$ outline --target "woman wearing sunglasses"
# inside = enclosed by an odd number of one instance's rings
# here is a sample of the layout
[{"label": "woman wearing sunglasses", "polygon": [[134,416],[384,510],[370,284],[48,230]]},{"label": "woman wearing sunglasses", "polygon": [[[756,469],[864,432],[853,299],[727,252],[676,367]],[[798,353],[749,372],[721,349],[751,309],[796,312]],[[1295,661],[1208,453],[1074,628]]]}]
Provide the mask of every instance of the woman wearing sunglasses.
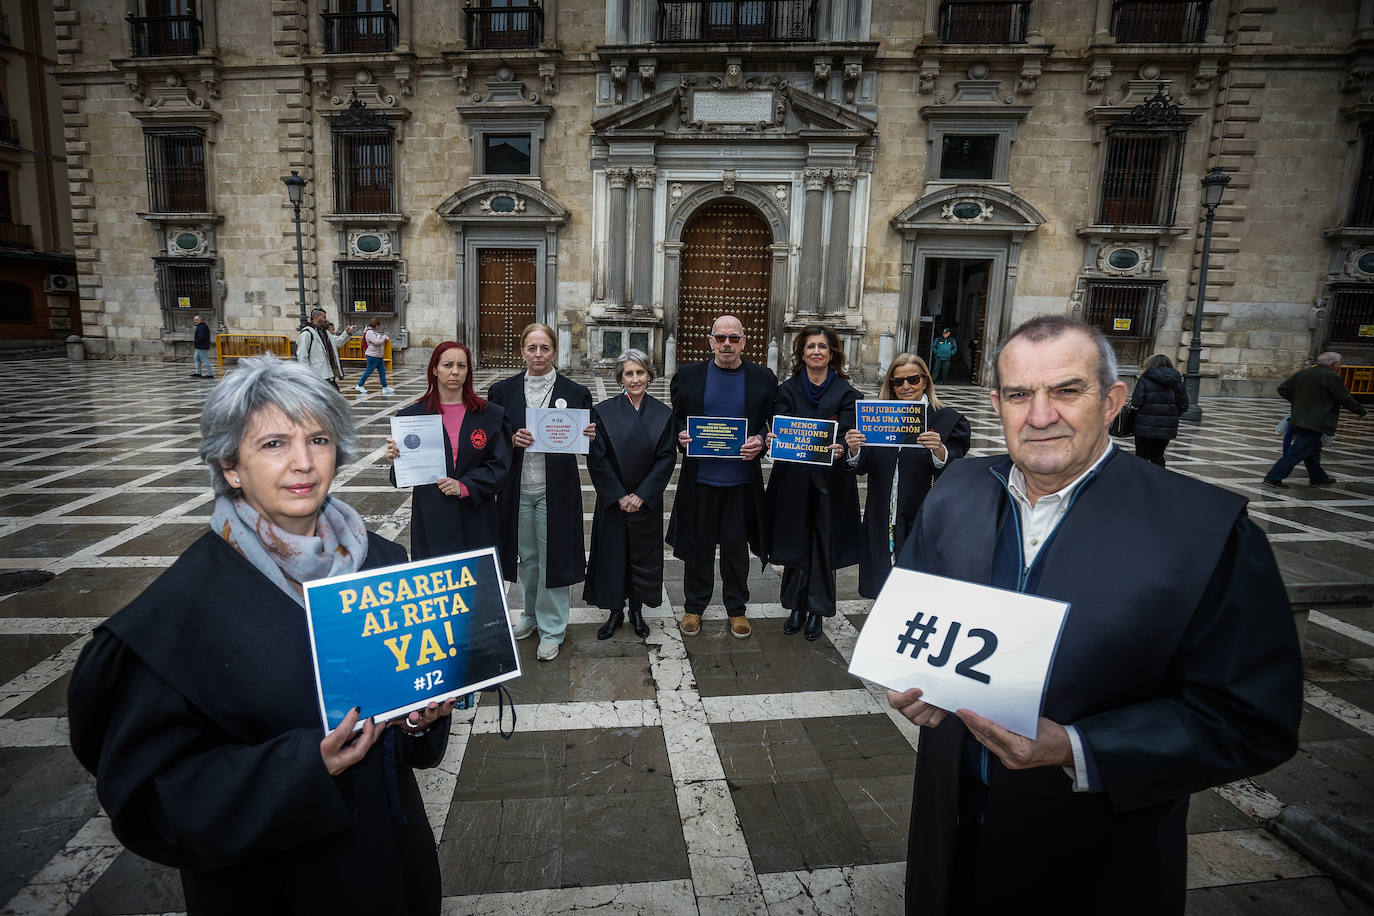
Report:
[{"label": "woman wearing sunglasses", "polygon": [[864,434],[853,428],[845,435],[849,466],[859,473],[869,475],[862,535],[859,542],[860,594],[867,598],[876,598],[892,568],[894,558],[900,552],[929,489],[944,466],[967,453],[971,441],[970,426],[966,418],[955,409],[943,405],[935,394],[928,366],[919,356],[905,352],[895,357],[886,374],[878,399],[922,402],[927,405],[925,428],[914,447],[864,447]]}]

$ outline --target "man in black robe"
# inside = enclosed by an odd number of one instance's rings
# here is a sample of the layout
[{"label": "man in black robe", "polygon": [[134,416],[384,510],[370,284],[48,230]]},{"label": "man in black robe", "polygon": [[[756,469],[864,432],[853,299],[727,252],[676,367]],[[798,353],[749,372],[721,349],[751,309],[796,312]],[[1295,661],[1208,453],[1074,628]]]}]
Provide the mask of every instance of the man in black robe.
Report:
[{"label": "man in black robe", "polygon": [[1000,913],[1022,910],[1042,892],[1061,913],[1184,913],[1185,825],[1190,793],[1266,771],[1295,753],[1301,705],[1301,656],[1283,583],[1264,535],[1246,516],[1244,498],[1121,454],[1105,431],[1126,398],[1109,344],[1096,329],[1061,316],[1035,318],[1012,333],[996,358],[992,401],[1002,420],[1010,455],[963,459],[950,465],[928,498],[898,564],[915,570],[1052,598],[1070,604],[1047,684],[1035,741],[1015,735],[966,708],[951,714],[922,702],[917,688],[888,698],[922,730],[919,748],[908,854],[908,913]]}]

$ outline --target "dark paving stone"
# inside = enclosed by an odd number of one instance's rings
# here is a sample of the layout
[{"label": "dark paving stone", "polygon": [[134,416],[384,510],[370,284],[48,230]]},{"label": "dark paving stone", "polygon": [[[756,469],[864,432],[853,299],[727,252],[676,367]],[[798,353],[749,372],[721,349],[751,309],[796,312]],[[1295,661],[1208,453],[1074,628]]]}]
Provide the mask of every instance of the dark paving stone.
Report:
[{"label": "dark paving stone", "polygon": [[1341,542],[1324,541],[1274,543],[1272,547],[1284,579],[1290,582],[1368,580],[1369,570],[1374,569],[1374,547],[1362,547]]},{"label": "dark paving stone", "polygon": [[0,635],[0,684],[6,683],[74,641],[74,637],[69,635],[49,634]]},{"label": "dark paving stone", "polygon": [[573,701],[593,701],[653,699],[657,692],[647,657],[593,657],[577,656],[569,660],[570,696]]},{"label": "dark paving stone", "polygon": [[703,624],[701,635],[684,640],[701,696],[724,696],[855,688],[860,682],[847,672],[847,664],[826,638],[810,643],[798,634],[787,636],[781,633],[782,619],[753,620],[753,637],[743,640],[726,635],[723,621],[713,626],[709,618]]},{"label": "dark paving stone", "polygon": [[625,794],[641,794],[655,791],[673,797],[673,788],[667,752],[662,729],[658,727],[571,730],[566,733],[564,795],[585,795],[602,797]]},{"label": "dark paving stone", "polygon": [[460,802],[455,794],[438,852],[444,896],[507,892],[560,886],[560,867],[564,833],[563,822],[564,803],[561,798],[515,798]]},{"label": "dark paving stone", "polygon": [[71,676],[68,672],[14,708],[5,717],[17,720],[37,717],[42,718],[65,716],[67,712],[67,692]]},{"label": "dark paving stone", "polygon": [[571,661],[579,652],[578,644],[571,638],[573,627],[569,627],[558,657],[548,662],[539,661],[536,656],[539,643],[538,636],[534,634],[516,643],[522,670],[522,676],[506,684],[517,704],[569,702],[571,698]]},{"label": "dark paving stone", "polygon": [[875,714],[860,716],[832,717],[802,720],[805,730],[831,776],[837,778],[864,778],[898,776],[910,779],[914,772],[915,750],[887,715]]},{"label": "dark paving stone", "polygon": [[[206,494],[210,493],[209,471],[204,468],[197,468],[178,471],[144,482],[142,486],[202,488]],[[143,471],[136,476],[143,476],[151,472]]]},{"label": "dark paving stone", "polygon": [[62,573],[49,582],[0,602],[0,617],[105,617],[117,611],[140,593],[165,570],[154,568],[75,568]]},{"label": "dark paving stone", "polygon": [[1335,512],[1307,506],[1271,506],[1261,510],[1266,514],[1323,531],[1349,532],[1370,530],[1371,525],[1368,519],[1353,518]]},{"label": "dark paving stone", "polygon": [[98,810],[93,779],[81,769],[69,750],[61,748],[0,748],[0,900],[7,900],[30,880]]},{"label": "dark paving stone", "polygon": [[1302,749],[1327,765],[1367,785],[1374,774],[1374,738],[1366,737],[1336,739],[1321,741],[1307,741],[1302,743]]},{"label": "dark paving stone", "polygon": [[154,529],[115,546],[104,552],[104,556],[178,556],[195,541],[209,531],[209,526],[203,522],[187,523],[166,522]]},{"label": "dark paving stone", "polygon": [[103,499],[66,514],[70,516],[124,516],[139,517],[157,515],[170,509],[185,507],[189,511],[202,502],[207,511],[210,504],[210,498],[208,494],[201,499],[188,498],[185,494],[169,493],[127,493]]},{"label": "dark paving stone", "polygon": [[93,886],[70,912],[71,916],[120,916],[124,914],[184,912],[186,906],[179,874],[176,870],[147,861],[126,850],[120,854]]},{"label": "dark paving stone", "polygon": [[0,496],[0,516],[19,518],[29,518],[44,512],[67,504],[81,498],[81,495],[75,494],[39,492],[21,492]]},{"label": "dark paving stone", "polygon": [[559,884],[566,887],[688,879],[690,872],[675,796],[669,783],[665,791],[603,796],[572,796],[564,799],[563,829],[565,837],[577,839],[563,845]]},{"label": "dark paving stone", "polygon": [[1374,653],[1374,649],[1364,643],[1324,627],[1309,620],[1304,634],[1303,649],[1305,662],[1309,659],[1320,661],[1368,657]]},{"label": "dark paving stone", "polygon": [[1256,823],[1244,813],[1214,792],[1207,790],[1191,794],[1186,828],[1188,833],[1202,833],[1233,829],[1247,829],[1256,827]]},{"label": "dark paving stone", "polygon": [[908,844],[911,802],[914,785],[911,775],[836,779],[834,784],[868,845],[875,862],[905,862]]},{"label": "dark paving stone", "polygon": [[1299,731],[1300,742],[1332,740],[1355,738],[1365,733],[1340,719],[1306,703],[1303,710]]},{"label": "dark paving stone", "polygon": [[874,854],[836,786],[826,780],[798,783],[745,785],[731,790],[755,869],[761,873],[867,864],[877,861]]},{"label": "dark paving stone", "polygon": [[1366,711],[1374,711],[1374,681],[1365,680],[1363,681],[1342,681],[1332,682],[1322,685],[1327,690],[1334,695]]},{"label": "dark paving stone", "polygon": [[824,763],[799,720],[772,720],[761,722],[727,723],[716,725],[711,728],[726,777],[732,787],[770,783],[825,780],[829,776]]},{"label": "dark paving stone", "polygon": [[[143,469],[119,468],[103,468],[98,471],[93,471],[66,475],[59,479],[40,484],[41,487],[97,489],[117,486],[147,476],[151,471]],[[40,476],[46,476],[55,472],[50,470]]]},{"label": "dark paving stone", "polygon": [[100,474],[106,462],[111,462],[124,456],[122,452],[106,449],[81,448],[49,454],[35,460],[25,462],[25,465],[37,467],[42,466],[65,468],[78,466],[91,468],[93,473]]},{"label": "dark paving stone", "polygon": [[1355,820],[1374,820],[1374,786],[1348,776],[1303,750],[1299,750],[1295,757],[1269,772],[1256,777],[1254,781],[1281,799],[1287,804],[1301,804],[1318,811],[1337,815]]},{"label": "dark paving stone", "polygon": [[1293,916],[1298,913],[1317,916],[1374,916],[1374,909],[1326,876],[1243,884],[1191,890],[1186,893],[1186,916]]},{"label": "dark paving stone", "polygon": [[0,813],[0,901],[8,900],[21,890],[52,857],[63,849],[67,842],[88,820],[90,816],[64,816],[57,814],[47,817],[28,817],[14,816]]},{"label": "dark paving stone", "polygon": [[409,496],[408,491],[398,491],[390,493],[362,492],[350,492],[345,489],[332,489],[331,494],[341,499],[361,515],[375,517],[394,515]]},{"label": "dark paving stone", "polygon": [[467,746],[454,796],[454,801],[549,797],[563,795],[567,744],[566,733],[561,731],[535,732],[518,732],[509,739],[502,739],[499,735],[481,734],[472,736]]},{"label": "dark paving stone", "polygon": [[0,487],[8,488],[25,485],[37,479],[48,476],[53,472],[30,468],[13,467],[0,468]]},{"label": "dark paving stone", "polygon": [[58,557],[65,556],[92,545],[123,530],[122,525],[88,524],[36,524],[0,538],[0,557]]}]

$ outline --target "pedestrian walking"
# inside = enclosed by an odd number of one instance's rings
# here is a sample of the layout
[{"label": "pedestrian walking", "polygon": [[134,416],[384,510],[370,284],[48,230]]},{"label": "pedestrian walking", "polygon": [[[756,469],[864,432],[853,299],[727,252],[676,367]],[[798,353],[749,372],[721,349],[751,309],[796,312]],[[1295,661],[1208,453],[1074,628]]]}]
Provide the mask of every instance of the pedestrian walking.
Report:
[{"label": "pedestrian walking", "polygon": [[379,374],[382,395],[394,395],[394,388],[388,387],[385,362],[385,346],[390,337],[380,330],[381,318],[375,317],[369,321],[364,333],[364,353],[366,361],[366,367],[355,388],[361,394],[366,394],[365,383],[375,370]]},{"label": "pedestrian walking", "polygon": [[1171,361],[1165,354],[1154,354],[1146,363],[1144,372],[1135,385],[1130,402],[1135,409],[1134,424],[1135,454],[1160,466],[1165,467],[1164,453],[1170,440],[1176,438],[1179,427],[1179,417],[1187,410],[1189,403],[1183,377],[1173,366]]},{"label": "pedestrian walking", "polygon": [[1289,421],[1291,438],[1287,439],[1283,454],[1265,476],[1262,482],[1265,486],[1276,489],[1286,488],[1285,479],[1300,462],[1304,464],[1312,487],[1333,484],[1336,480],[1322,468],[1320,459],[1324,436],[1334,436],[1338,427],[1340,409],[1344,408],[1363,418],[1367,410],[1348,392],[1338,373],[1343,359],[1338,352],[1324,352],[1318,356],[1313,365],[1292,375],[1278,386],[1278,393],[1292,405]]},{"label": "pedestrian walking", "polygon": [[300,330],[296,344],[296,359],[306,364],[321,378],[338,388],[338,381],[343,375],[337,349],[344,345],[354,330],[354,326],[348,325],[343,334],[333,336],[324,308],[314,308],[311,314],[310,323]]},{"label": "pedestrian walking", "polygon": [[193,357],[196,371],[192,373],[192,377],[205,378],[210,378],[214,377],[209,355],[211,336],[210,328],[200,315],[194,315],[193,320],[194,331],[193,346]]}]

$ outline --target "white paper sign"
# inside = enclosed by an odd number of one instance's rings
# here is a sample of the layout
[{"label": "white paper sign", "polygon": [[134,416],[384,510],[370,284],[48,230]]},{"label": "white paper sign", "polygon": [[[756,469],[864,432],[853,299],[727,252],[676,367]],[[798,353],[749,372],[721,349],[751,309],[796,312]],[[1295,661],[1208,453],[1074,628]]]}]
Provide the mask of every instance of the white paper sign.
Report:
[{"label": "white paper sign", "polygon": [[413,416],[394,416],[390,418],[391,434],[401,454],[393,461],[397,487],[410,487],[434,483],[447,475],[443,438],[445,433],[440,415],[417,415]]},{"label": "white paper sign", "polygon": [[1069,604],[895,567],[875,603],[857,641],[849,668],[852,674],[899,692],[915,687],[923,691],[922,701],[951,712],[965,707],[1019,735],[1034,739],[1046,684]]},{"label": "white paper sign", "polygon": [[532,452],[574,454],[588,454],[590,441],[583,433],[583,429],[590,423],[590,410],[561,407],[547,408],[527,408],[527,425],[534,437],[534,443],[526,450]]}]

